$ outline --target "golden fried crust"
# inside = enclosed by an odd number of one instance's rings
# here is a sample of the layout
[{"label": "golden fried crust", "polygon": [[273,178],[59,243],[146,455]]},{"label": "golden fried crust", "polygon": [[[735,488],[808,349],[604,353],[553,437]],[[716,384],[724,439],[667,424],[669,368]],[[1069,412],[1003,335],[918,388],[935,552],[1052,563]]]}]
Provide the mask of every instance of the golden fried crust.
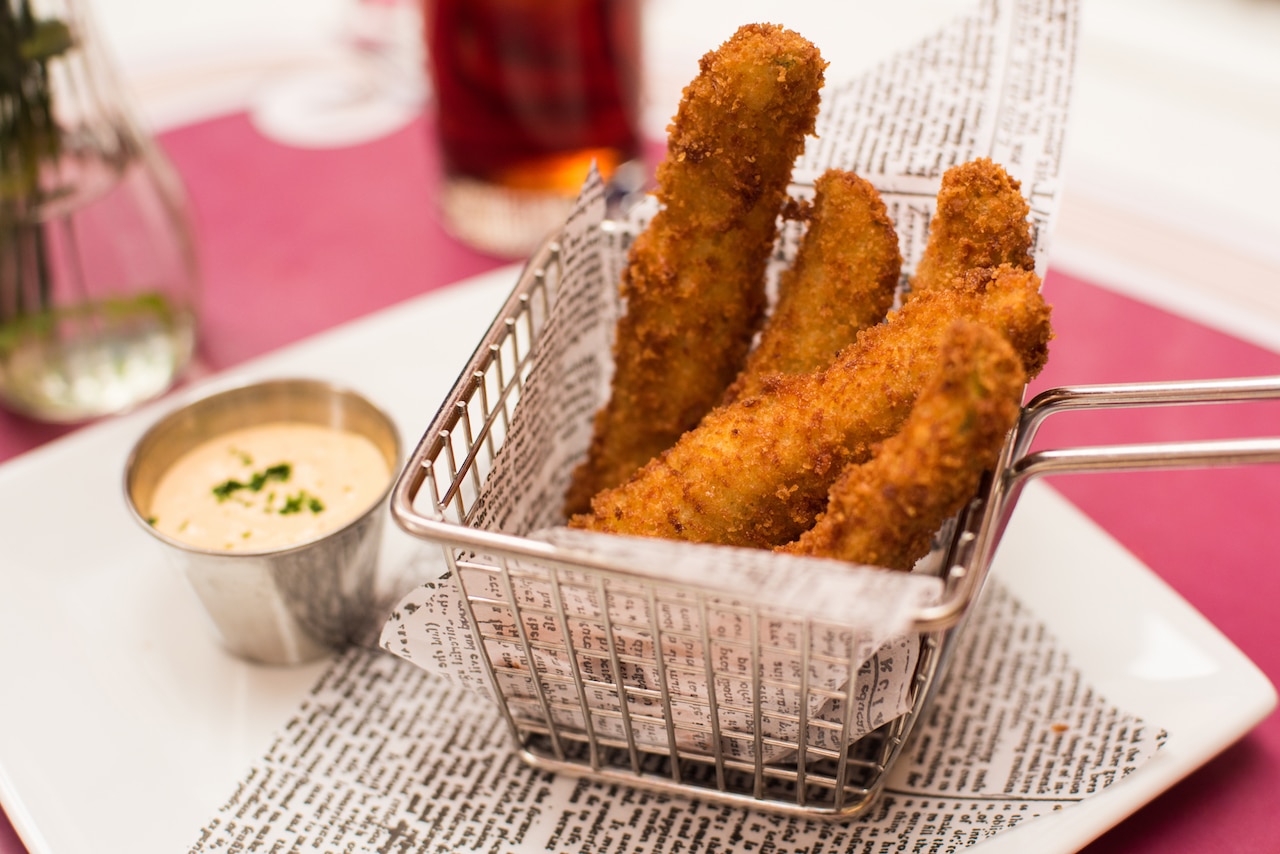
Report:
[{"label": "golden fried crust", "polygon": [[1001,166],[986,157],[950,168],[943,176],[925,250],[911,280],[911,293],[949,286],[950,280],[970,269],[994,267],[1005,264],[1029,270],[1033,268],[1029,206],[1020,191],[1020,183],[1009,176]]},{"label": "golden fried crust", "polygon": [[859,330],[882,321],[892,305],[901,267],[897,235],[880,195],[871,184],[849,171],[829,170],[815,182],[815,196],[808,214],[809,223],[792,266],[780,276],[778,300],[745,367],[726,394],[725,403],[760,392],[771,375],[807,373],[828,366],[842,348],[853,342]]},{"label": "golden fried crust", "polygon": [[620,287],[627,311],[619,320],[615,341],[615,373],[609,402],[597,413],[587,459],[576,471],[565,501],[567,514],[585,510],[596,491],[619,484],[698,422],[720,399],[741,368],[765,310],[764,271],[776,237],[776,223],[794,163],[814,127],[826,63],[810,41],[774,25],[748,25],[700,61],[700,73],[687,88],[669,132],[667,156],[657,169],[659,212],[633,244]]},{"label": "golden fried crust", "polygon": [[901,430],[878,446],[869,462],[847,467],[831,488],[827,508],[813,528],[779,551],[825,557],[909,571],[929,551],[933,535],[975,495],[984,472],[995,467],[1007,433],[1017,420],[1026,379],[1023,366],[1009,343],[989,326],[958,320],[947,331],[936,370],[922,391]]},{"label": "golden fried crust", "polygon": [[846,465],[867,460],[871,446],[892,436],[906,419],[918,395],[933,372],[947,330],[955,319],[970,319],[994,328],[1014,346],[1027,376],[1033,376],[1048,356],[1049,309],[1039,292],[1039,280],[1033,272],[1006,267],[957,279],[950,289],[922,293],[889,316],[885,322],[862,331],[826,371],[775,378],[765,392],[713,410],[666,453],[643,466],[630,481],[595,497],[591,513],[571,518],[570,526],[608,532],[756,547],[772,547],[796,540],[824,509],[829,488]]}]

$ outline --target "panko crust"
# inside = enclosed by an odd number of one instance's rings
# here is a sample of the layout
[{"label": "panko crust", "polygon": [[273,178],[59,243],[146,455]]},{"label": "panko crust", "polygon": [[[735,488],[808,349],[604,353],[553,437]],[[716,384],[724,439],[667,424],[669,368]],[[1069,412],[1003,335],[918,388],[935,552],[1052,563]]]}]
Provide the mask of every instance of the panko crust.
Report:
[{"label": "panko crust", "polygon": [[898,432],[936,367],[947,332],[957,319],[984,324],[1010,342],[1028,379],[1045,364],[1051,331],[1049,307],[1040,293],[1040,281],[1034,272],[1004,266],[958,276],[950,288],[922,293],[889,315],[885,322],[864,330],[827,369],[809,374],[777,377],[766,391],[715,409],[665,453],[645,465],[626,483],[595,496],[591,511],[571,518],[570,526],[600,531],[769,549],[798,539],[825,507],[830,487],[846,466],[867,461],[874,446]]},{"label": "panko crust", "polygon": [[910,280],[910,293],[948,287],[951,280],[969,270],[1008,265],[1028,270],[1034,267],[1029,205],[1020,190],[1020,183],[989,158],[980,158],[950,168],[944,173],[924,252]]},{"label": "panko crust", "polygon": [[586,510],[593,494],[620,483],[691,428],[718,402],[741,368],[765,312],[765,268],[776,238],[777,223],[794,163],[815,125],[826,63],[813,43],[778,25],[749,24],[701,59],[699,75],[688,85],[669,131],[668,152],[657,171],[659,211],[633,244],[620,287],[626,310],[618,322],[614,353],[615,368],[609,400],[596,415],[586,460],[574,471],[565,506],[567,515]]},{"label": "panko crust", "polygon": [[825,557],[907,571],[929,552],[935,533],[974,497],[985,473],[995,468],[1008,433],[1018,420],[1026,379],[1023,365],[1009,342],[989,326],[971,321],[956,321],[947,331],[936,368],[900,430],[877,447],[868,462],[848,466],[831,487],[827,507],[813,527],[780,552]]}]

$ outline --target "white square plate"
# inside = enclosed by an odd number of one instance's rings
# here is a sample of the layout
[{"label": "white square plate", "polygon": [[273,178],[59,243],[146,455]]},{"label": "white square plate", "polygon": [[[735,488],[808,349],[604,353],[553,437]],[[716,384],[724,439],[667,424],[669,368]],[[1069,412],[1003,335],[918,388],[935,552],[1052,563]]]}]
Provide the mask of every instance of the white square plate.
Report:
[{"label": "white square plate", "polygon": [[[517,276],[516,268],[507,268],[404,304],[300,343],[145,410],[86,429],[0,467],[0,500],[4,527],[0,584],[0,801],[32,854],[168,854],[188,848],[299,704],[327,663],[284,669],[248,665],[221,652],[184,580],[171,572],[155,545],[125,513],[121,472],[131,444],[163,412],[214,385],[269,376],[316,376],[352,385],[388,410],[399,424],[407,447],[414,445]],[[1166,747],[1136,774],[1084,804],[1019,827],[983,844],[982,851],[1075,851],[1239,738],[1275,707],[1275,692],[1265,676],[1214,628],[1106,534],[1047,487],[1033,485],[1023,496],[993,569],[1046,622],[1093,685],[1108,699],[1170,732]],[[392,525],[388,526],[387,559],[412,543]]]}]

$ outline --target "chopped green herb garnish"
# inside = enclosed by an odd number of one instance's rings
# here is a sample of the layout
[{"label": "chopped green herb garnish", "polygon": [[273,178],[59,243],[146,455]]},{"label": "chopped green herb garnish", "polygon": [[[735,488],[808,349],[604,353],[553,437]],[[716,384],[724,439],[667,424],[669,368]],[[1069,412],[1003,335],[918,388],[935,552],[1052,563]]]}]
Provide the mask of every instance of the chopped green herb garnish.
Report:
[{"label": "chopped green herb garnish", "polygon": [[264,472],[255,473],[252,478],[250,484],[250,489],[256,492],[261,490],[269,480],[287,481],[291,474],[291,465],[287,463],[281,463],[267,468]]},{"label": "chopped green herb garnish", "polygon": [[232,479],[226,481],[213,487],[212,492],[219,502],[224,501],[237,491],[246,489],[253,492],[260,492],[269,481],[287,481],[291,475],[291,465],[287,463],[279,463],[259,472],[255,472],[247,483]]},{"label": "chopped green herb garnish", "polygon": [[145,519],[148,525],[154,527],[157,523],[158,519],[154,516],[149,516]]},{"label": "chopped green herb garnish", "polygon": [[220,502],[226,499],[237,490],[245,488],[244,484],[233,479],[230,479],[222,483],[213,487],[212,491],[214,495]]},{"label": "chopped green herb garnish", "polygon": [[253,460],[250,454],[234,447],[229,447],[229,452],[238,458],[241,464],[247,466],[252,465]]},{"label": "chopped green herb garnish", "polygon": [[286,497],[285,502],[279,511],[280,515],[289,515],[299,513],[306,509],[318,514],[324,510],[324,505],[319,499],[309,494],[303,489],[294,495]]}]

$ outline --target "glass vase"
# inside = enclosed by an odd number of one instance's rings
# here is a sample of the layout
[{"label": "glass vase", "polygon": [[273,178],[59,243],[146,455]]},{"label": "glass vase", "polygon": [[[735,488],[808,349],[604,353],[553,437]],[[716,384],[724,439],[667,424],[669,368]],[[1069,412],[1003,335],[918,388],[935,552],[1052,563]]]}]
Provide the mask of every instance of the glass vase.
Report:
[{"label": "glass vase", "polygon": [[133,119],[78,0],[0,0],[0,404],[44,422],[74,422],[125,410],[167,391],[190,361],[195,342],[198,267],[182,189],[170,164]]}]

